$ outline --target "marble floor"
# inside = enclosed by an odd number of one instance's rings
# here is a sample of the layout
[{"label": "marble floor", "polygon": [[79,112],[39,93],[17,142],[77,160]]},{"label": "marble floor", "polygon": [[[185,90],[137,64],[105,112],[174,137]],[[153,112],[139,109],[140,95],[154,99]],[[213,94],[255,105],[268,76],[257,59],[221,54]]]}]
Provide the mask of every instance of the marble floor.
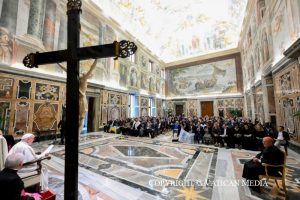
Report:
[{"label": "marble floor", "polygon": [[[276,184],[270,181],[268,186],[262,187],[262,194],[252,193],[247,187],[240,184],[236,185],[228,184],[228,180],[233,181],[241,181],[241,175],[244,162],[257,153],[257,152],[234,149],[215,148],[211,146],[176,143],[172,142],[171,133],[167,133],[159,136],[153,139],[148,138],[126,137],[120,135],[98,132],[82,135],[80,139],[79,161],[80,165],[79,170],[79,199],[84,200],[112,200],[118,199],[135,200],[167,199],[182,200],[222,199],[226,200],[231,199],[235,200],[262,199],[284,199],[284,192],[277,189]],[[50,187],[57,195],[58,200],[63,199],[64,169],[64,146],[60,145],[55,145],[51,154],[53,159],[45,162],[49,170],[49,181]],[[287,184],[289,199],[300,199],[300,156],[294,152],[290,150],[287,162],[288,169],[287,178]],[[41,151],[48,147],[51,141],[45,141],[40,143],[34,143],[34,147],[36,151]]]}]

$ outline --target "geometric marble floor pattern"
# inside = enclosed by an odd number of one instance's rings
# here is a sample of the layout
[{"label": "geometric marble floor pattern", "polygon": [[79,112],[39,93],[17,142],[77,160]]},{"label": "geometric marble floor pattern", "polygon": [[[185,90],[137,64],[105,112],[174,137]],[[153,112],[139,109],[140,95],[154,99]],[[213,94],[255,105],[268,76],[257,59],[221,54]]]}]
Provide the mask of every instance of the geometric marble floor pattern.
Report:
[{"label": "geometric marble floor pattern", "polygon": [[[96,132],[88,134],[80,138],[79,157],[79,200],[107,199],[111,200],[116,199],[126,199],[130,200],[139,199],[145,200],[156,199],[188,200],[213,199],[274,199],[275,194],[264,196],[260,196],[251,193],[247,187],[227,187],[211,184],[219,181],[241,179],[241,174],[243,159],[249,159],[249,156],[257,153],[248,151],[209,147],[201,145],[193,145],[171,142],[171,136],[167,134],[158,137],[154,139],[134,137],[123,137],[119,135]],[[52,159],[45,162],[49,170],[49,186],[57,195],[58,200],[63,199],[64,159],[64,147],[56,144],[52,152]],[[288,162],[290,174],[290,180],[293,180],[299,176],[299,163],[295,158],[290,158]],[[295,184],[293,181],[287,181],[288,190],[299,192],[299,185]],[[40,150],[46,147],[49,143],[46,142],[34,145],[35,150]],[[263,188],[272,192],[272,188]],[[278,193],[279,199],[282,199],[280,193]]]}]

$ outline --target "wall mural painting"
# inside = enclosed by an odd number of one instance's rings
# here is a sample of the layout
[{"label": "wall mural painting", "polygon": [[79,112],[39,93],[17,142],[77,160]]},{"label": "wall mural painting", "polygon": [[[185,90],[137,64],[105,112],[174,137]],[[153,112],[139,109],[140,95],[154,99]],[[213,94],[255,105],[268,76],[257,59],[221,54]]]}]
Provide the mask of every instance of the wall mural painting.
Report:
[{"label": "wall mural painting", "polygon": [[111,120],[115,120],[120,118],[120,108],[116,106],[112,107],[111,106],[109,113],[109,119]]},{"label": "wall mural painting", "polygon": [[149,82],[149,91],[151,92],[155,92],[156,90],[156,85],[153,77],[150,77]]},{"label": "wall mural painting", "polygon": [[280,75],[280,83],[282,94],[283,96],[288,94],[291,93],[292,88],[291,81],[291,76],[290,72],[286,72],[288,73],[282,75],[281,77]]},{"label": "wall mural painting", "polygon": [[149,88],[149,78],[147,74],[142,72],[141,75],[141,89],[148,90]]},{"label": "wall mural painting", "polygon": [[284,125],[285,129],[290,129],[291,132],[293,132],[295,127],[294,120],[294,116],[293,118],[294,112],[293,113],[294,104],[293,99],[287,99],[289,100],[284,100],[283,102],[283,106],[284,122],[285,124]]},{"label": "wall mural painting", "polygon": [[28,122],[30,103],[26,102],[17,102],[16,105],[15,115],[14,124],[14,132],[17,134],[21,134],[25,132],[27,132],[28,126]]},{"label": "wall mural painting", "polygon": [[157,77],[160,77],[161,75],[161,70],[159,66],[160,65],[156,65],[156,69],[155,67],[156,71],[157,72],[155,72]]},{"label": "wall mural painting", "polygon": [[12,78],[0,77],[0,98],[12,98],[12,93],[14,80]]},{"label": "wall mural painting", "polygon": [[7,29],[2,27],[0,27],[0,61],[1,63],[10,64],[12,60],[13,54],[13,39],[11,35]]},{"label": "wall mural painting", "polygon": [[5,102],[1,101],[0,104],[0,131],[1,129],[4,133],[4,134],[8,133],[9,123],[10,106],[10,102]]},{"label": "wall mural painting", "polygon": [[52,85],[48,84],[36,83],[36,88],[35,99],[38,100],[49,100],[58,101],[59,99],[59,86]]},{"label": "wall mural painting", "polygon": [[141,53],[140,56],[140,60],[139,58],[140,62],[140,63],[143,69],[147,69],[147,59],[145,55]]},{"label": "wall mural painting", "polygon": [[58,111],[58,104],[51,104],[48,102],[44,103],[35,103],[34,106],[33,126],[33,130],[42,130],[55,129],[57,126],[57,122],[56,115]]},{"label": "wall mural painting", "polygon": [[171,96],[191,95],[212,94],[233,93],[237,92],[237,83],[236,72],[235,59],[227,59],[229,60],[224,60],[210,63],[193,66],[187,67],[182,68],[172,69],[168,71],[168,95]]},{"label": "wall mural painting", "polygon": [[26,80],[19,80],[18,86],[17,97],[19,99],[30,99],[31,88],[31,84],[32,85],[30,81]]},{"label": "wall mural painting", "polygon": [[158,78],[156,81],[156,85],[155,83],[156,87],[156,93],[159,94],[161,93],[161,82]]},{"label": "wall mural painting", "polygon": [[119,84],[121,86],[126,87],[127,83],[127,79],[128,69],[126,65],[122,63],[120,63],[119,71],[120,75]]},{"label": "wall mural painting", "polygon": [[136,69],[135,68],[131,68],[130,71],[130,86],[133,87],[137,88],[138,86],[138,73]]}]

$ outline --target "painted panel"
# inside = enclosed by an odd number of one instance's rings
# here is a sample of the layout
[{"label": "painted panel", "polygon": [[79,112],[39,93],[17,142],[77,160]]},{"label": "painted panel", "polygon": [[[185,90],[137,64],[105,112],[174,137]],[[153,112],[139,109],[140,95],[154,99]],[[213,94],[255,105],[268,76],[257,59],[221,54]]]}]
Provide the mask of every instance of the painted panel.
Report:
[{"label": "painted panel", "polygon": [[237,93],[237,83],[236,70],[235,59],[228,59],[225,60],[204,64],[174,69],[167,71],[168,75],[168,90],[168,96],[182,96],[186,95],[190,96],[194,96],[206,94],[214,94]]}]

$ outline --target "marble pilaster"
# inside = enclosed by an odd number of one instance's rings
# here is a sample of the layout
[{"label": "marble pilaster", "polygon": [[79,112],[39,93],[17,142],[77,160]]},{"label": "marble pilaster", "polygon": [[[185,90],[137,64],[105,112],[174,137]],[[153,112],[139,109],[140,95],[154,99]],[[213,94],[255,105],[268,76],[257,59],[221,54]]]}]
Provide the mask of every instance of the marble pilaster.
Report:
[{"label": "marble pilaster", "polygon": [[45,5],[46,1],[42,0],[31,0],[30,5],[29,21],[28,28],[28,34],[32,35],[38,38],[38,39],[42,39],[43,33],[43,29],[45,14]]},{"label": "marble pilaster", "polygon": [[266,78],[264,77],[262,77],[262,96],[263,100],[264,116],[264,121],[266,122],[270,122],[269,108],[268,103],[269,100],[267,88]]},{"label": "marble pilaster", "polygon": [[52,0],[48,0],[46,3],[45,15],[44,24],[43,41],[44,45],[48,50],[52,50],[54,46],[54,40],[56,24],[56,5],[54,1]]},{"label": "marble pilaster", "polygon": [[251,88],[250,91],[250,95],[251,107],[252,113],[251,111],[252,116],[248,116],[254,121],[255,119],[255,115],[256,111],[255,106],[255,93],[254,88]]}]

